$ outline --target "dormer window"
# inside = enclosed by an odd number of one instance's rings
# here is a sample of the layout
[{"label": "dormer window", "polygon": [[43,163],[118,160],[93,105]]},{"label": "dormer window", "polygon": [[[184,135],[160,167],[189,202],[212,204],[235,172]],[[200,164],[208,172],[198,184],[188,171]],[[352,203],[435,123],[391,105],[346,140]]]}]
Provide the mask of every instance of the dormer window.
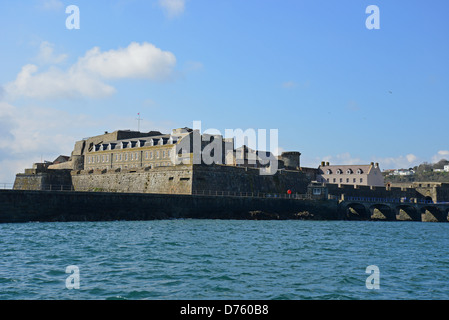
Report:
[{"label": "dormer window", "polygon": [[354,172],[350,169],[347,169],[346,174],[351,174]]},{"label": "dormer window", "polygon": [[363,170],[359,168],[357,171],[357,174],[362,174],[363,172]]},{"label": "dormer window", "polygon": [[341,174],[344,172],[340,169],[338,169],[336,173],[337,174]]},{"label": "dormer window", "polygon": [[326,174],[330,175],[331,173],[332,175],[332,170],[328,169],[326,172]]}]

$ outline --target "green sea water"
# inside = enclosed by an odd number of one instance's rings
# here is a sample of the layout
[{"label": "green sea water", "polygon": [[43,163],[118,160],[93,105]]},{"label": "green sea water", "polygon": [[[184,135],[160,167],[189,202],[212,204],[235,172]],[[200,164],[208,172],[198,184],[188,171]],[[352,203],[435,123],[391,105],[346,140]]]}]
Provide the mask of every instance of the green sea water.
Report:
[{"label": "green sea water", "polygon": [[[277,299],[292,300],[315,299],[449,299],[449,223],[349,221],[250,221],[228,220],[164,220],[158,221],[70,222],[0,224],[0,299],[80,299],[84,300],[123,299],[139,300],[220,299],[232,300],[249,299]],[[366,281],[371,275],[365,268],[373,265],[378,267],[379,289],[369,289]],[[78,273],[66,273],[67,266],[77,266]],[[79,288],[70,287],[77,281]]]}]

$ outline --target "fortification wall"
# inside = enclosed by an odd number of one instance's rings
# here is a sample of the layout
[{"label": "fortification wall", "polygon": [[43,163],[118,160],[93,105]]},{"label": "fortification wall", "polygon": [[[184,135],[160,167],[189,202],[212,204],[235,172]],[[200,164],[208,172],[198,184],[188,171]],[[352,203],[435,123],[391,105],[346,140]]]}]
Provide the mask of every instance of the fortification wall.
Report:
[{"label": "fortification wall", "polygon": [[46,190],[51,188],[51,186],[55,187],[60,186],[71,186],[72,182],[70,172],[70,170],[47,170],[44,172],[35,173],[31,173],[36,171],[31,169],[32,170],[26,170],[30,173],[20,174],[17,174],[14,185],[14,190]]},{"label": "fortification wall", "polygon": [[290,199],[202,196],[119,193],[85,192],[56,191],[58,192],[35,191],[0,190],[0,223],[38,221],[99,221],[122,220],[144,220],[182,218],[221,219],[275,219],[338,219],[337,201],[301,201]]},{"label": "fortification wall", "polygon": [[401,198],[405,197],[410,198],[422,198],[422,196],[418,194],[414,188],[407,188],[393,187],[389,188],[383,187],[357,186],[350,185],[326,184],[328,191],[329,195],[340,196],[345,193],[345,196],[364,197],[391,198]]},{"label": "fortification wall", "polygon": [[184,165],[186,166],[164,167],[159,167],[151,169],[128,170],[119,172],[94,170],[90,172],[86,171],[76,171],[72,172],[72,182],[75,190],[84,191],[100,191],[142,193],[158,193],[181,194],[190,194],[192,191],[191,185],[192,179],[192,166]]},{"label": "fortification wall", "polygon": [[193,176],[193,190],[198,191],[209,190],[213,191],[267,193],[279,193],[283,194],[290,190],[294,193],[298,193],[305,194],[307,191],[307,187],[310,182],[310,178],[305,174],[298,171],[292,171],[282,170],[273,175],[260,175],[258,169],[243,167],[235,167],[222,165],[202,166],[199,165],[194,167]]}]

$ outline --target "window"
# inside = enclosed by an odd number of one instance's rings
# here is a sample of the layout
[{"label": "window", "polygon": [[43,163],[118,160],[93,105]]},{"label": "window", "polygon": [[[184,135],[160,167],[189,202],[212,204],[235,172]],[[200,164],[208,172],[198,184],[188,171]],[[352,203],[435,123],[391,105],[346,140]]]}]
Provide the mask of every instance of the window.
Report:
[{"label": "window", "polygon": [[167,150],[167,157],[170,157],[170,150]]},{"label": "window", "polygon": [[133,161],[134,159],[134,155],[135,154],[131,153],[131,157],[130,160]]},{"label": "window", "polygon": [[158,150],[156,153],[156,157],[158,160],[160,156],[160,152]]},{"label": "window", "polygon": [[125,161],[128,161],[128,153],[125,153]]},{"label": "window", "polygon": [[360,168],[357,170],[357,174],[362,174],[363,172]]},{"label": "window", "polygon": [[120,161],[122,161],[122,154],[120,154],[120,158],[119,156]]},{"label": "window", "polygon": [[346,174],[351,174],[354,172],[350,169],[347,169]]},{"label": "window", "polygon": [[356,183],[356,178],[353,178],[353,183]]},{"label": "window", "polygon": [[349,183],[349,178],[346,178],[346,183]]},{"label": "window", "polygon": [[336,173],[338,174],[342,174],[342,170],[340,169],[338,169]]},{"label": "window", "polygon": [[327,180],[328,184],[329,182],[329,177]]},{"label": "window", "polygon": [[313,188],[313,195],[321,195],[321,188]]},{"label": "window", "polygon": [[162,151],[162,157],[165,158],[166,156],[166,151],[164,151],[166,150]]},{"label": "window", "polygon": [[150,152],[150,159],[153,159],[153,152]]},{"label": "window", "polygon": [[135,160],[138,160],[138,153],[136,151],[135,156]]},{"label": "window", "polygon": [[360,183],[363,183],[363,178],[360,178]]},{"label": "window", "polygon": [[146,151],[145,154],[145,159],[148,159],[148,151]]},{"label": "window", "polygon": [[333,183],[337,182],[336,181],[336,178],[333,178]]},{"label": "window", "polygon": [[342,177],[341,179],[340,177],[340,183],[344,182],[343,181]]},{"label": "window", "polygon": [[332,172],[329,168],[326,172],[326,174],[332,174]]}]

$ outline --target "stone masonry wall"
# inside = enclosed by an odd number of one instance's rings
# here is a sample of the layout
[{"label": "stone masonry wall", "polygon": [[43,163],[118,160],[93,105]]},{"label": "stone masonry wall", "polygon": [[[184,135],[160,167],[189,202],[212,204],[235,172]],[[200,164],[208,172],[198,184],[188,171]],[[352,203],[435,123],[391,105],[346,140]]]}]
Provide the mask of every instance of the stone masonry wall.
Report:
[{"label": "stone masonry wall", "polygon": [[193,190],[198,191],[220,191],[231,192],[276,193],[285,194],[289,189],[294,193],[306,194],[307,187],[310,182],[310,177],[302,172],[296,171],[290,171],[284,170],[279,172],[274,175],[260,175],[258,169],[239,167],[234,167],[221,165],[207,166],[195,166],[193,174]]},{"label": "stone masonry wall", "polygon": [[51,188],[59,188],[63,185],[66,189],[72,185],[70,170],[48,170],[45,172],[36,173],[32,174],[18,174],[17,173],[13,189],[18,190],[47,190]]},{"label": "stone masonry wall", "polygon": [[391,198],[400,198],[404,197],[411,198],[423,198],[416,191],[414,188],[410,188],[390,187],[392,188],[381,187],[359,186],[355,187],[351,185],[326,184],[328,191],[329,195],[340,196],[343,194],[346,196],[361,197]]},{"label": "stone masonry wall", "polygon": [[146,170],[147,169],[129,170],[120,172],[106,171],[101,171],[97,170],[90,173],[86,171],[76,171],[72,172],[72,180],[75,191],[105,191],[116,192],[139,193],[158,193],[181,194],[191,194],[192,166],[177,166],[175,167],[159,167]]}]

